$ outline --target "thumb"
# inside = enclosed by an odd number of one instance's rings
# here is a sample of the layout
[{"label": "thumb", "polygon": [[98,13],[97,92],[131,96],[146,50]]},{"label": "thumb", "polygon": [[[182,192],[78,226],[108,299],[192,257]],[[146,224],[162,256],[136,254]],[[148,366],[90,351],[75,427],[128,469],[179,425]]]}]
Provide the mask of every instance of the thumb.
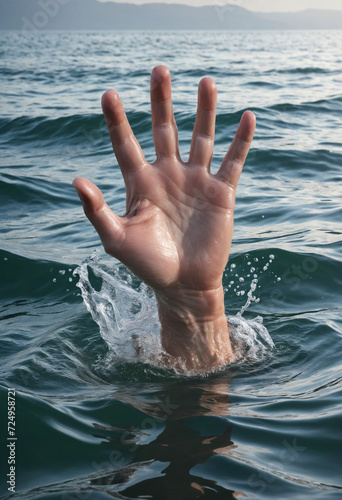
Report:
[{"label": "thumb", "polygon": [[103,245],[106,252],[115,256],[124,239],[124,229],[122,221],[119,217],[115,215],[105,202],[102,193],[98,187],[90,181],[83,178],[79,177],[74,180],[72,184],[77,192],[82,203],[85,214],[96,230],[101,239]]}]

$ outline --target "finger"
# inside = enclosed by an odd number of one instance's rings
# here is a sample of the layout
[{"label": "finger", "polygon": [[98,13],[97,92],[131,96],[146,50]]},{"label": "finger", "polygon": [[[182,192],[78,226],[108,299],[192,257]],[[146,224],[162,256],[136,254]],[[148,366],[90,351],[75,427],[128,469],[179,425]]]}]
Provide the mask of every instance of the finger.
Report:
[{"label": "finger", "polygon": [[121,219],[115,215],[105,202],[102,193],[98,187],[88,180],[83,178],[78,177],[73,182],[73,186],[76,190],[82,203],[84,211],[87,217],[93,225],[100,237],[106,252],[114,255],[119,250],[124,239],[124,228]]},{"label": "finger", "polygon": [[102,97],[102,106],[110,137],[117,160],[124,176],[125,174],[139,170],[146,165],[146,160],[138,142],[134,135],[129,123],[120,99],[116,91],[112,90],[108,90]]},{"label": "finger", "polygon": [[250,111],[246,111],[243,115],[233,141],[228,151],[216,176],[236,189],[241,172],[251,144],[254,134],[256,122],[255,115]]},{"label": "finger", "polygon": [[173,111],[171,92],[171,77],[169,69],[165,66],[158,66],[152,71],[151,78],[151,98],[152,120],[153,135],[156,153],[158,158],[162,156],[179,156],[178,139],[178,134]]},{"label": "finger", "polygon": [[215,129],[217,94],[217,88],[214,82],[211,78],[203,78],[199,84],[198,97],[198,106],[196,120],[192,140],[189,159],[189,163],[194,163],[208,167],[209,169],[213,153]]}]

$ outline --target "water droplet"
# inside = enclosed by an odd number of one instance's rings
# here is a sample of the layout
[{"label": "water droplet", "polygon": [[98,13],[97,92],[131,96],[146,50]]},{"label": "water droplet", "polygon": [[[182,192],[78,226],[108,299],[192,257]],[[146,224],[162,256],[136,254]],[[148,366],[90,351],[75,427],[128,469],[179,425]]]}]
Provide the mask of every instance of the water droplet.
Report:
[{"label": "water droplet", "polygon": [[63,270],[59,270],[59,274],[61,275],[65,275],[65,272],[67,271]]},{"label": "water droplet", "polygon": [[239,280],[240,282],[244,282],[244,278],[242,277],[240,277]]},{"label": "water droplet", "polygon": [[277,277],[277,280],[278,282],[281,281],[281,277]]},{"label": "water droplet", "polygon": [[56,277],[55,279],[54,277],[52,281],[55,283],[57,281]]},{"label": "water droplet", "polygon": [[269,257],[272,261],[275,257],[273,254],[270,254]]},{"label": "water droplet", "polygon": [[236,264],[232,263],[234,264],[231,264],[230,268],[232,269],[236,268]]}]

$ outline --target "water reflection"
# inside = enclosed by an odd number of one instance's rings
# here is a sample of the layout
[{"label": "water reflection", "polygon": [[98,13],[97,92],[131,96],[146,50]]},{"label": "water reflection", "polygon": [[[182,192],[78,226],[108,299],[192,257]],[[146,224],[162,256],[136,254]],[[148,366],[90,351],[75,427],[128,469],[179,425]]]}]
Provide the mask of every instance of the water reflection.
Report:
[{"label": "water reflection", "polygon": [[[114,448],[118,449],[123,456],[130,455],[129,463],[106,471],[91,480],[91,484],[114,496],[119,494],[119,498],[144,498],[172,500],[221,498],[234,500],[239,495],[245,495],[222,486],[222,481],[217,481],[200,475],[201,470],[194,470],[196,466],[205,464],[212,457],[218,454],[228,455],[235,446],[231,438],[231,426],[225,417],[229,412],[228,383],[217,380],[207,380],[185,383],[175,383],[154,393],[127,394],[120,394],[120,399],[149,415],[138,429],[124,430],[119,439],[108,438]],[[163,422],[159,421],[165,413],[170,413]],[[151,427],[147,429],[149,423]]]}]

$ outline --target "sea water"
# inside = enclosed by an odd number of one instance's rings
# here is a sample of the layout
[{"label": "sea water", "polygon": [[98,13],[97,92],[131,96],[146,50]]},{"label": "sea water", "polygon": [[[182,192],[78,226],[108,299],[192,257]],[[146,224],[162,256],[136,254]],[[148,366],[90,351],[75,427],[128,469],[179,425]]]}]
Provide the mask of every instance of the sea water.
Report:
[{"label": "sea water", "polygon": [[[181,500],[203,498],[340,499],[342,495],[341,469],[342,333],[341,306],[342,262],[341,160],[342,156],[342,83],[341,32],[39,32],[31,33],[1,32],[0,37],[0,157],[1,237],[0,366],[1,498],[8,498],[8,388],[15,388],[16,456],[16,499],[61,499],[144,498]],[[210,75],[218,85],[218,110],[212,172],[217,171],[245,108],[253,110],[257,118],[256,135],[238,187],[232,252],[224,274],[225,307],[238,357],[233,364],[201,375],[164,367],[154,296],[149,289],[119,263],[104,253],[97,235],[85,217],[71,181],[80,174],[96,183],[117,215],[125,212],[125,188],[112,150],[99,104],[102,92],[116,87],[126,108],[128,118],[148,160],[154,161],[149,98],[149,78],[152,67],[161,63],[170,66],[173,83],[173,100],[183,160],[187,159],[195,117],[198,81]]]}]

